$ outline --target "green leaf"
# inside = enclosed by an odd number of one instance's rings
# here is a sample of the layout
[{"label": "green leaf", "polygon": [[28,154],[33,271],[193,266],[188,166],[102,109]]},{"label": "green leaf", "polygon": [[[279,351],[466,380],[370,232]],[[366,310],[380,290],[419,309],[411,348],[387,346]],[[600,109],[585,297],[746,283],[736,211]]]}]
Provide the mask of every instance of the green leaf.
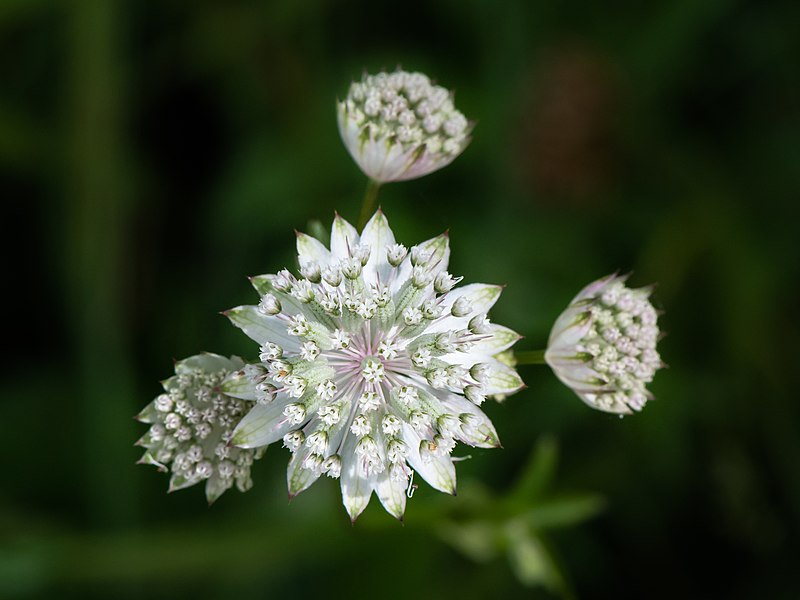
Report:
[{"label": "green leaf", "polygon": [[539,585],[552,589],[557,578],[554,574],[553,563],[550,559],[545,548],[522,526],[510,524],[506,529],[508,541],[508,554],[512,569],[520,582],[527,586],[532,587]]},{"label": "green leaf", "polygon": [[474,561],[483,563],[491,560],[497,556],[501,546],[501,535],[496,524],[484,521],[473,521],[466,523],[445,522],[438,528],[437,532],[441,539]]},{"label": "green leaf", "polygon": [[558,444],[556,438],[550,435],[543,435],[539,439],[536,447],[530,456],[520,478],[506,501],[510,504],[523,504],[528,505],[541,496],[553,480],[558,460]]},{"label": "green leaf", "polygon": [[528,523],[537,529],[550,529],[575,525],[600,513],[605,507],[606,503],[604,498],[597,494],[583,494],[570,497],[555,499],[538,504],[525,515]]}]

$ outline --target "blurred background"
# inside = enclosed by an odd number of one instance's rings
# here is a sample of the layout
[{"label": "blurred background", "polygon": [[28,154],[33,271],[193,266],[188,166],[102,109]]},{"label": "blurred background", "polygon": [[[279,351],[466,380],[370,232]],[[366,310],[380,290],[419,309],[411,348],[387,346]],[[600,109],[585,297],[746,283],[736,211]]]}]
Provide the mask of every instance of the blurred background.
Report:
[{"label": "blurred background", "polygon": [[[358,0],[179,2],[3,0],[0,4],[0,191],[3,201],[4,314],[0,510],[0,597],[160,598],[250,598],[327,594],[361,597],[798,598],[800,513],[800,427],[797,388],[800,162],[800,3],[786,1],[676,0],[642,3],[458,0],[377,4]],[[384,187],[380,199],[399,240],[411,245],[450,228],[453,272],[474,281],[508,284],[492,318],[525,334],[517,349],[543,348],[552,322],[581,286],[612,271],[632,272],[633,286],[659,282],[655,296],[668,335],[659,347],[668,365],[651,386],[657,397],[640,415],[622,420],[589,410],[544,367],[520,367],[529,388],[501,404],[487,405],[505,448],[475,452],[459,466],[459,496],[451,499],[421,484],[401,526],[374,501],[355,526],[349,525],[336,483],[325,479],[287,505],[285,479],[286,451],[274,446],[254,468],[255,487],[247,494],[230,491],[209,509],[199,487],[166,495],[167,477],[135,463],[141,452],[132,444],[146,429],[131,418],[160,391],[159,380],[172,374],[172,361],[203,350],[254,358],[258,349],[217,312],[257,300],[245,277],[294,265],[294,229],[329,226],[335,210],[355,221],[366,182],[339,141],[333,103],[361,73],[398,67],[425,72],[456,93],[457,106],[477,124],[472,145],[449,167],[424,179]]]}]

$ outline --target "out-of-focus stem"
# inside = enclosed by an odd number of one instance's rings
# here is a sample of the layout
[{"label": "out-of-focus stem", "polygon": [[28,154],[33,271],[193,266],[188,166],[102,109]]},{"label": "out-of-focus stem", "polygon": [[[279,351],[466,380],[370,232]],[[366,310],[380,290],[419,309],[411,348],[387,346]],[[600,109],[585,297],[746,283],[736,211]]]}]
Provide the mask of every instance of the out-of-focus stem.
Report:
[{"label": "out-of-focus stem", "polygon": [[531,365],[546,364],[544,357],[546,350],[534,350],[530,351],[515,352],[514,355],[517,365]]},{"label": "out-of-focus stem", "polygon": [[370,179],[367,185],[364,198],[363,200],[358,223],[358,229],[361,231],[374,211],[379,190],[381,184],[371,179]]},{"label": "out-of-focus stem", "polygon": [[68,350],[80,392],[81,431],[74,435],[83,445],[82,485],[90,518],[95,525],[119,527],[134,520],[137,508],[136,482],[125,467],[135,458],[126,446],[138,433],[130,417],[136,412],[130,350],[130,319],[125,310],[126,276],[130,271],[127,233],[130,221],[129,182],[125,181],[123,85],[125,73],[119,64],[120,26],[124,21],[121,2],[101,0],[77,0],[67,4],[69,13],[66,54],[68,96],[66,160],[63,239],[64,299],[69,314],[74,346]]}]

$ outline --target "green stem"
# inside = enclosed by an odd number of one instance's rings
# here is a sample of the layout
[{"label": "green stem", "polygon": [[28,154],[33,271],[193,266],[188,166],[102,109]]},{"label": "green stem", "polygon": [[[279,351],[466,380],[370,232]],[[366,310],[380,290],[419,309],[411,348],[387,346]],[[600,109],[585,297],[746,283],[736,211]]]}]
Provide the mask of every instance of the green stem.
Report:
[{"label": "green stem", "polygon": [[120,2],[79,0],[69,3],[69,19],[65,31],[65,67],[68,108],[64,120],[68,161],[64,176],[63,226],[58,232],[64,248],[60,253],[64,270],[64,302],[68,308],[75,347],[70,349],[71,368],[81,401],[70,408],[73,414],[84,413],[80,438],[84,458],[80,475],[88,519],[105,530],[135,522],[140,505],[137,501],[139,477],[132,477],[120,466],[130,461],[130,454],[119,442],[138,434],[129,423],[136,409],[137,383],[126,292],[125,264],[129,264],[133,239],[127,233],[136,209],[128,182],[130,159],[127,155],[126,70],[118,68],[120,57],[124,57],[125,45],[120,38],[125,26],[125,10]]},{"label": "green stem", "polygon": [[546,350],[533,350],[529,351],[515,352],[514,355],[518,365],[529,365],[546,364],[544,357]]},{"label": "green stem", "polygon": [[358,229],[362,231],[364,227],[374,211],[379,189],[381,184],[371,179],[370,179],[367,186],[361,208],[358,224]]}]

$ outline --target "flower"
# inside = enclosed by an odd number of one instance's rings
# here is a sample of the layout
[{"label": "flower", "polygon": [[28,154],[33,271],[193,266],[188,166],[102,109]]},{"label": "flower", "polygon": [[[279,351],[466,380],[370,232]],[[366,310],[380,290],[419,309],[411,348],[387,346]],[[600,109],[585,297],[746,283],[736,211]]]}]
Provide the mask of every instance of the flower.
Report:
[{"label": "flower", "polygon": [[241,306],[226,312],[229,319],[260,345],[260,359],[249,378],[228,379],[220,389],[258,402],[236,427],[231,442],[240,448],[260,448],[279,441],[293,453],[286,472],[290,498],[303,491],[323,474],[340,479],[343,502],[353,521],[366,507],[374,490],[389,514],[402,519],[414,470],[435,489],[455,494],[456,478],[451,453],[458,441],[477,447],[497,447],[500,443],[491,421],[478,406],[488,396],[514,393],[524,385],[516,372],[494,357],[514,344],[520,336],[507,328],[489,323],[485,315],[501,294],[501,286],[478,284],[455,287],[462,279],[446,272],[450,250],[448,235],[441,235],[409,249],[397,243],[384,215],[378,210],[360,234],[338,214],[333,224],[330,249],[306,234],[297,233],[300,277],[285,270],[251,279],[262,300],[257,306]]},{"label": "flower", "polygon": [[138,463],[155,465],[161,471],[171,471],[169,492],[205,482],[205,493],[210,504],[235,483],[240,492],[247,491],[252,485],[250,471],[253,460],[259,458],[263,452],[233,447],[229,444],[233,429],[253,403],[221,393],[217,388],[228,375],[244,366],[243,361],[236,357],[228,358],[208,353],[190,357],[176,363],[174,376],[163,382],[164,392],[149,404],[137,417],[139,421],[151,424],[150,429],[136,444],[148,449]]},{"label": "flower", "polygon": [[620,414],[629,414],[640,411],[652,396],[645,386],[652,381],[656,371],[663,366],[656,347],[659,336],[656,311],[649,300],[650,288],[630,289],[624,285],[626,277],[611,275],[589,285],[580,292],[557,320],[551,332],[545,358],[560,380],[574,391],[587,405],[602,411]]},{"label": "flower", "polygon": [[472,126],[454,106],[451,93],[443,87],[432,85],[428,77],[420,73],[397,72],[365,75],[361,82],[352,83],[346,99],[338,103],[337,109],[340,134],[349,152],[364,173],[376,182],[400,181],[417,178],[442,168],[454,160],[468,145]]}]

